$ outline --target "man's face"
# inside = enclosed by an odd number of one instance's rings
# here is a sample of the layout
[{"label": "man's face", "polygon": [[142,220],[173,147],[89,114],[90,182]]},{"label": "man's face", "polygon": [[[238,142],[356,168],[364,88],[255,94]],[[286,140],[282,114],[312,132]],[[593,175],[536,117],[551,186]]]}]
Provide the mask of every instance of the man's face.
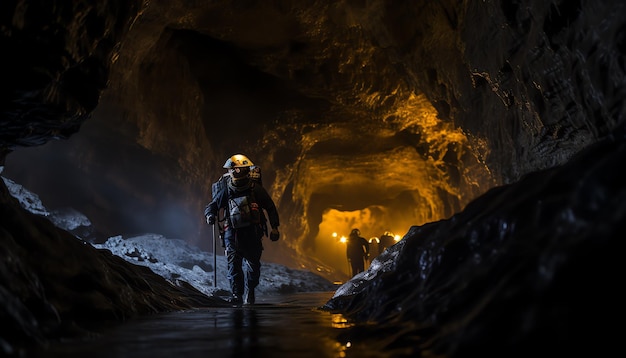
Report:
[{"label": "man's face", "polygon": [[234,179],[239,179],[244,178],[249,176],[250,171],[249,167],[237,167],[229,169],[230,176]]}]

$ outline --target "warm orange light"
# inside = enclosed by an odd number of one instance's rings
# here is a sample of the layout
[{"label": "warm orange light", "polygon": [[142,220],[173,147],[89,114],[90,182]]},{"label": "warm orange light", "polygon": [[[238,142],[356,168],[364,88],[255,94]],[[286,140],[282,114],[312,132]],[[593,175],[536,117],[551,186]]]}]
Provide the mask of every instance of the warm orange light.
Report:
[{"label": "warm orange light", "polygon": [[338,240],[342,243],[346,243],[347,242],[347,238],[345,236],[341,236],[340,240]]},{"label": "warm orange light", "polygon": [[338,236],[336,232],[333,232],[332,235],[332,237],[336,238]]},{"label": "warm orange light", "polygon": [[394,240],[397,242],[401,240],[401,236],[399,235],[395,235]]},{"label": "warm orange light", "polygon": [[372,237],[367,241],[370,243],[374,243],[372,242],[379,243],[380,243],[380,241],[378,237]]},{"label": "warm orange light", "polygon": [[343,315],[339,314],[331,314],[331,324],[333,328],[348,328],[354,326],[354,324],[349,322]]}]

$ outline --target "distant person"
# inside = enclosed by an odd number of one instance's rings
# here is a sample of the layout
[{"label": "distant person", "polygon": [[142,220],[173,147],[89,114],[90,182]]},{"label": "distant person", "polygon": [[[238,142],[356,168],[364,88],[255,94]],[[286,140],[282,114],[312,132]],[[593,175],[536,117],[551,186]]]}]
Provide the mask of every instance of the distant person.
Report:
[{"label": "distant person", "polygon": [[395,244],[395,237],[393,233],[389,231],[387,231],[380,237],[379,248],[382,254],[386,249]]},{"label": "distant person", "polygon": [[347,257],[351,267],[352,272],[352,276],[364,271],[365,267],[365,260],[369,258],[370,251],[368,241],[364,238],[360,236],[361,234],[359,228],[354,228],[356,229],[352,229],[347,241]]},{"label": "distant person", "polygon": [[370,247],[370,251],[371,253],[374,246],[376,249],[376,256],[380,255],[382,252],[382,248],[380,244],[380,239],[377,237],[373,237],[368,240]]},{"label": "distant person", "polygon": [[270,241],[277,241],[279,237],[279,217],[277,209],[271,197],[260,183],[260,178],[251,179],[251,169],[254,165],[247,157],[241,154],[237,154],[227,159],[223,167],[228,170],[228,175],[224,175],[214,186],[212,200],[205,208],[204,214],[209,225],[215,225],[219,213],[222,208],[224,217],[220,220],[223,226],[223,240],[228,266],[228,277],[232,294],[231,303],[238,305],[245,304],[249,305],[255,303],[255,289],[259,283],[261,265],[260,260],[263,248],[262,237],[267,234],[266,220],[263,210],[267,212],[269,222],[271,229],[269,235]]}]

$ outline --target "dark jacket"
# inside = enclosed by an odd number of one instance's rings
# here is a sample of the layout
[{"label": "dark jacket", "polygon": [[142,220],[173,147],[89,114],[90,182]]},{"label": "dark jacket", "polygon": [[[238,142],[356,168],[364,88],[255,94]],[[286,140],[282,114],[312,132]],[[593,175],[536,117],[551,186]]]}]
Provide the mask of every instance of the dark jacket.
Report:
[{"label": "dark jacket", "polygon": [[[217,218],[219,210],[228,208],[228,202],[229,198],[238,197],[248,195],[254,198],[254,201],[258,204],[260,208],[266,211],[268,216],[267,218],[272,229],[277,228],[280,226],[278,211],[273,200],[267,191],[260,185],[252,181],[246,186],[240,189],[234,190],[227,182],[227,178],[223,178],[226,182],[214,195],[213,199],[205,208],[205,216],[212,215]],[[228,210],[225,210],[226,216],[225,229],[228,229]],[[263,221],[261,225],[265,224]]]},{"label": "dark jacket", "polygon": [[369,243],[365,238],[351,235],[347,241],[347,257],[351,260],[361,260],[369,256]]}]

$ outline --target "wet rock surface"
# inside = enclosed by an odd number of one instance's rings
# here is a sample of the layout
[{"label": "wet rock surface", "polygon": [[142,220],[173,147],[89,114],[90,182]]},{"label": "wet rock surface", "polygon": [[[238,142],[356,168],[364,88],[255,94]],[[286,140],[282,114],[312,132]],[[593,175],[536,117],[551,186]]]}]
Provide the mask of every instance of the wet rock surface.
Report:
[{"label": "wet rock surface", "polygon": [[623,137],[599,143],[561,167],[531,174],[514,184],[492,189],[450,219],[411,228],[402,240],[381,257],[382,262],[393,256],[393,264],[366,273],[341,286],[324,308],[341,313],[359,322],[368,322],[372,325],[363,330],[361,339],[403,327],[401,335],[394,336],[393,345],[415,344],[420,350],[448,356],[545,356],[565,354],[609,354],[618,340],[614,326],[619,320],[613,317],[624,295],[618,284],[619,258],[615,249],[626,231],[623,221],[625,189],[622,174],[614,173],[614,168],[626,158],[626,144]]},{"label": "wet rock surface", "polygon": [[142,315],[160,312],[187,309],[200,306],[227,305],[223,300],[206,296],[189,285],[175,286],[145,267],[133,265],[105,250],[98,250],[64,230],[58,228],[46,218],[26,211],[10,196],[3,181],[0,186],[1,212],[0,248],[3,257],[1,274],[3,307],[0,313],[3,322],[0,340],[4,354],[19,354],[19,348],[44,344],[51,339],[88,336],[92,330],[106,322],[118,322]]}]

